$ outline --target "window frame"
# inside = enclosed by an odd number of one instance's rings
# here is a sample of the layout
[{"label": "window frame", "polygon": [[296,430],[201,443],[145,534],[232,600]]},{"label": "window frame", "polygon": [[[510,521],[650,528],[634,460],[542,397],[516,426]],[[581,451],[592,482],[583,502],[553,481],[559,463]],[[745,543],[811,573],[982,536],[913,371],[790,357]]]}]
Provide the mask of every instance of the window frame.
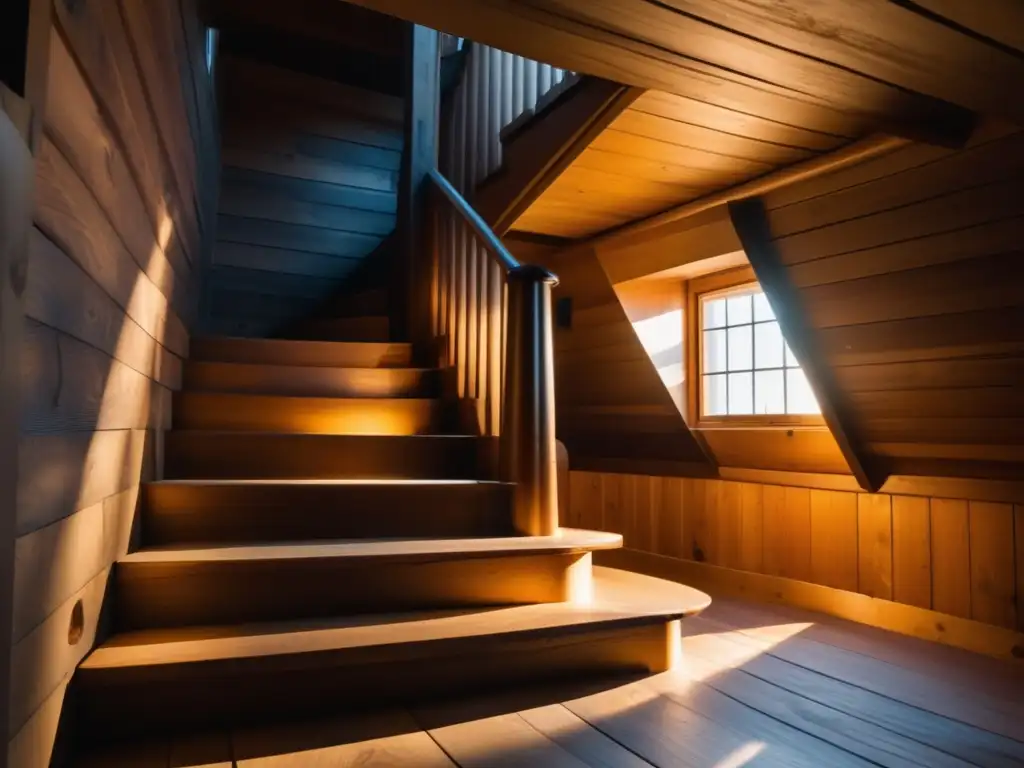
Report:
[{"label": "window frame", "polygon": [[756,427],[765,428],[824,427],[826,422],[821,414],[757,414],[735,415],[703,415],[703,385],[704,333],[701,300],[708,295],[723,296],[740,292],[753,285],[760,288],[759,282],[749,265],[691,279],[687,282],[684,339],[686,353],[686,367],[688,411],[692,415],[693,429],[745,428]]}]

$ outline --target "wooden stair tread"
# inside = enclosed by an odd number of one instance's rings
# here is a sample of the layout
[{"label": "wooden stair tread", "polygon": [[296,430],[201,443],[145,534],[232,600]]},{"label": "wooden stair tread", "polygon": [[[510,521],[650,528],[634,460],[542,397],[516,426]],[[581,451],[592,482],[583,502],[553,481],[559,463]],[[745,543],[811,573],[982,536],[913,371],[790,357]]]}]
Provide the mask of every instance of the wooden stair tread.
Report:
[{"label": "wooden stair tread", "polygon": [[323,341],[215,336],[211,337],[198,337],[190,341],[190,359],[201,361],[310,366],[317,367],[353,367],[402,368],[410,365],[412,360],[412,344],[396,342]]},{"label": "wooden stair tread", "polygon": [[558,535],[547,537],[520,536],[464,539],[410,539],[348,540],[328,542],[298,542],[261,545],[147,548],[127,555],[118,561],[120,565],[139,565],[243,562],[322,559],[340,559],[362,563],[377,561],[391,563],[534,554],[568,554],[621,547],[622,538],[619,534],[562,528]]},{"label": "wooden stair tread", "polygon": [[482,610],[457,610],[359,616],[330,619],[229,626],[147,630],[116,635],[91,653],[79,667],[85,675],[111,670],[288,656],[331,651],[362,649],[380,651],[382,660],[450,654],[442,641],[547,634],[676,619],[697,614],[710,604],[710,597],[690,587],[634,573],[595,566],[593,599],[585,604],[555,603],[525,605]]}]

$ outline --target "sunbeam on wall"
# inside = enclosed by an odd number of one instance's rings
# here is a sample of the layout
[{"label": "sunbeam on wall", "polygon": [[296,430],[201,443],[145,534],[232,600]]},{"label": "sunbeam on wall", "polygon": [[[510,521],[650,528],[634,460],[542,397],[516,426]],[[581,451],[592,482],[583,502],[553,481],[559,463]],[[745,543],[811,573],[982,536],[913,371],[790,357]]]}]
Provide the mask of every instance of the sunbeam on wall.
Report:
[{"label": "sunbeam on wall", "polygon": [[640,279],[617,284],[614,288],[621,304],[629,319],[638,338],[681,413],[684,401],[685,367],[683,353],[683,284],[680,279]]}]

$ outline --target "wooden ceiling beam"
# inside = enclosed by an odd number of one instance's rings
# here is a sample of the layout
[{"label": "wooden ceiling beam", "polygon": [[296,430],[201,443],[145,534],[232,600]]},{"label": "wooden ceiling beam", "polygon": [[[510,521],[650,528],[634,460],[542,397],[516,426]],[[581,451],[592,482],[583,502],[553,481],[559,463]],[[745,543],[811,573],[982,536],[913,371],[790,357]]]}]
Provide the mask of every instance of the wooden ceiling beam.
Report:
[{"label": "wooden ceiling beam", "polygon": [[685,203],[649,217],[637,220],[600,234],[581,243],[580,247],[598,247],[602,250],[625,246],[637,240],[655,236],[656,232],[687,218],[740,199],[759,196],[779,188],[860,163],[874,157],[886,154],[909,144],[907,139],[886,135],[875,135],[847,145],[833,152],[791,165]]},{"label": "wooden ceiling beam", "polygon": [[570,70],[645,88],[661,90],[749,113],[771,112],[778,119],[798,126],[807,110],[826,110],[862,117],[870,129],[946,145],[961,140],[973,124],[972,112],[951,103],[817,57],[759,40],[757,34],[740,33],[690,14],[678,13],[658,4],[628,0],[430,0],[351,0],[351,2]]},{"label": "wooden ceiling beam", "polygon": [[761,199],[756,197],[729,202],[729,212],[734,226],[756,276],[777,318],[784,336],[800,363],[817,397],[823,417],[860,487],[871,493],[881,488],[887,478],[876,462],[872,462],[864,445],[858,438],[849,412],[845,407],[833,375],[819,351],[812,331],[806,319],[799,292],[790,280],[771,232],[766,210]]},{"label": "wooden ceiling beam", "polygon": [[570,165],[583,150],[644,92],[641,88],[625,86],[598,78],[588,77],[573,86],[554,103],[534,118],[505,145],[503,167],[477,190],[474,202],[476,208],[498,235],[504,234]]}]

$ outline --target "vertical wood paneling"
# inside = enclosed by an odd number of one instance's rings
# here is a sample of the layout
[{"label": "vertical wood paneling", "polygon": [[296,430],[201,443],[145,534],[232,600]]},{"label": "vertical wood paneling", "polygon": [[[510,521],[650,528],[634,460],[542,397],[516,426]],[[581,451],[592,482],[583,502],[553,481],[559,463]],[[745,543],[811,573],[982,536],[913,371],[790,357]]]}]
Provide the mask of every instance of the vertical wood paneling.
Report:
[{"label": "vertical wood paneling", "polygon": [[1014,514],[1012,505],[971,501],[969,507],[970,560],[971,568],[971,617],[979,621],[1011,628],[1016,625],[1014,542]]},{"label": "vertical wood paneling", "polygon": [[1024,505],[1015,505],[1014,514],[1016,589],[1017,628],[1024,630]]},{"label": "vertical wood paneling", "polygon": [[856,494],[822,490],[810,490],[811,525],[811,582],[855,592],[858,586],[858,507]]},{"label": "vertical wood paneling", "polygon": [[682,553],[682,558],[700,562],[705,561],[706,557],[703,540],[706,534],[706,499],[708,482],[687,477],[683,482],[682,518],[683,522],[682,535],[683,548]]},{"label": "vertical wood paneling", "polygon": [[967,618],[971,616],[970,561],[968,503],[962,500],[932,499],[930,506],[933,584],[933,608],[938,611]]},{"label": "vertical wood paneling", "polygon": [[764,486],[764,568],[766,573],[805,581],[811,579],[811,541],[810,491],[803,488]]},{"label": "vertical wood paneling", "polygon": [[623,533],[629,548],[751,572],[791,578],[1011,628],[1024,628],[1024,505],[819,490],[706,479],[572,472],[572,525]]},{"label": "vertical wood paneling", "polygon": [[857,496],[858,505],[857,514],[859,573],[858,591],[873,597],[892,599],[892,522],[891,499],[887,494],[861,494]]},{"label": "vertical wood paneling", "polygon": [[738,568],[759,573],[763,568],[764,529],[763,486],[751,483],[741,483],[740,499],[741,511],[741,525]]},{"label": "vertical wood paneling", "polygon": [[566,527],[572,527],[596,529],[601,529],[603,500],[602,495],[602,475],[598,473],[570,472],[570,508],[568,518],[561,523]]},{"label": "vertical wood paneling", "polygon": [[714,484],[715,490],[710,510],[713,517],[714,547],[715,557],[714,564],[732,568],[740,567],[740,551],[742,536],[742,484],[733,482],[719,481]]},{"label": "vertical wood paneling", "polygon": [[680,478],[666,477],[661,479],[662,489],[661,503],[656,512],[653,523],[655,527],[654,546],[653,551],[659,554],[681,558],[685,556],[683,545],[683,487],[684,481]]},{"label": "vertical wood paneling", "polygon": [[893,599],[898,602],[925,608],[932,608],[931,589],[932,576],[931,559],[931,532],[929,499],[922,497],[892,496],[893,531]]}]

